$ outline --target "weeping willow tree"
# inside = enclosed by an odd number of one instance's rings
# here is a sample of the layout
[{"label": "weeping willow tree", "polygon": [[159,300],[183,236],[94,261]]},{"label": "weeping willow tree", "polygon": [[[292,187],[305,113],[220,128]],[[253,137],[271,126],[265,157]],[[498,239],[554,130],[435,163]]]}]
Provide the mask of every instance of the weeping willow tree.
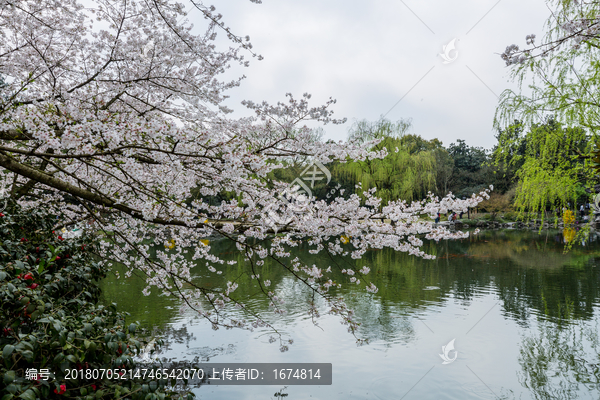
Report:
[{"label": "weeping willow tree", "polygon": [[[519,85],[519,91],[506,90],[502,93],[495,118],[495,126],[499,129],[517,119],[532,129],[531,137],[536,141],[531,143],[519,176],[520,182],[519,205],[535,210],[543,208],[546,204],[555,200],[566,202],[574,198],[582,183],[597,183],[600,170],[600,97],[600,1],[553,0],[549,2],[555,9],[546,24],[546,34],[538,44],[535,35],[527,35],[526,40],[527,47],[523,49],[514,44],[507,47],[502,57],[510,68],[512,77]],[[537,126],[544,123],[544,115],[553,115],[555,120],[566,128],[558,129],[541,129]],[[577,127],[585,128],[593,145],[571,146],[585,135]]]},{"label": "weeping willow tree", "polygon": [[[519,165],[515,175],[518,181],[518,185],[514,202],[515,207],[521,214],[525,212],[536,213],[577,204],[577,200],[585,196],[584,188],[592,179],[589,159],[580,157],[581,154],[589,154],[592,147],[589,136],[584,129],[567,127],[550,117],[544,124],[533,124],[526,134],[499,134],[499,142],[494,151],[494,160],[498,163],[504,163],[510,165]],[[510,133],[515,130],[508,128],[504,132]],[[517,153],[514,148],[522,148]]]},{"label": "weeping willow tree", "polygon": [[[521,49],[516,45],[509,45],[501,56],[511,70],[511,76],[519,85],[520,93],[507,89],[501,94],[499,107],[496,113],[496,124],[509,123],[518,118],[529,125],[543,121],[542,115],[553,114],[558,121],[571,126],[583,126],[595,135],[600,125],[600,105],[598,97],[600,90],[600,1],[551,0],[556,4],[556,9],[546,23],[547,32],[541,42],[537,45],[535,35],[527,35],[527,48]],[[526,95],[522,90],[526,84],[531,91]]]},{"label": "weeping willow tree", "polygon": [[[518,176],[520,184],[517,199],[521,209],[540,210],[552,202],[568,203],[576,199],[585,184],[588,192],[592,194],[593,184],[598,184],[600,169],[600,12],[599,1],[552,0],[553,12],[546,24],[546,33],[538,44],[535,35],[526,36],[526,48],[522,49],[515,45],[508,46],[502,57],[511,69],[511,75],[519,84],[520,91],[504,90],[494,119],[498,130],[518,118],[531,130],[532,143],[528,144],[528,151]],[[552,115],[562,129],[541,129],[537,126],[544,123],[544,115]],[[579,127],[584,128],[588,133],[586,145],[572,145],[582,140],[584,133]]]},{"label": "weeping willow tree", "polygon": [[377,194],[385,203],[398,199],[410,201],[425,198],[428,192],[435,189],[437,175],[435,149],[442,144],[435,139],[431,141],[419,140],[421,151],[415,151],[414,143],[418,136],[406,134],[412,126],[410,120],[401,120],[396,123],[383,119],[376,122],[360,121],[354,124],[349,133],[349,141],[362,144],[372,140],[379,139],[379,143],[371,147],[372,150],[380,151],[387,148],[388,156],[383,159],[369,159],[362,161],[336,165],[334,173],[346,180],[351,180],[356,183],[361,183],[363,190],[377,188]]},{"label": "weeping willow tree", "polygon": [[359,145],[363,145],[368,142],[379,139],[392,138],[402,138],[409,133],[412,127],[412,119],[401,119],[395,122],[393,122],[382,117],[377,121],[374,122],[366,120],[362,120],[354,122],[349,131],[348,136],[348,141]]}]

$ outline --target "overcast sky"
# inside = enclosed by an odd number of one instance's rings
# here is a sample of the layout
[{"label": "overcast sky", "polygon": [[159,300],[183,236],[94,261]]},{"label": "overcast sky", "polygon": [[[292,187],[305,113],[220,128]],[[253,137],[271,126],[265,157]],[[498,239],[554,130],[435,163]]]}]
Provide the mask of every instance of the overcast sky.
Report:
[{"label": "overcast sky", "polygon": [[[255,51],[264,57],[263,61],[254,60],[249,68],[231,70],[234,74],[247,76],[240,87],[228,92],[231,97],[226,104],[237,111],[235,115],[251,115],[240,103],[243,99],[275,102],[283,100],[288,91],[298,98],[305,92],[311,93],[316,106],[331,97],[337,99],[334,116],[349,118],[345,125],[325,125],[326,137],[338,140],[345,139],[352,121],[363,119],[374,121],[384,114],[390,120],[412,118],[413,132],[429,139],[437,137],[446,145],[463,138],[470,145],[491,148],[495,143],[492,125],[499,95],[504,89],[517,86],[509,80],[509,71],[499,55],[510,44],[525,45],[525,35],[533,33],[540,38],[544,32],[544,25],[550,13],[544,0],[400,0],[263,0],[263,4],[254,4],[247,0],[230,0],[215,4],[228,26],[239,36],[249,35]],[[448,63],[444,64],[443,47],[454,39],[456,50],[447,54]],[[187,17],[194,23],[194,12]]]}]

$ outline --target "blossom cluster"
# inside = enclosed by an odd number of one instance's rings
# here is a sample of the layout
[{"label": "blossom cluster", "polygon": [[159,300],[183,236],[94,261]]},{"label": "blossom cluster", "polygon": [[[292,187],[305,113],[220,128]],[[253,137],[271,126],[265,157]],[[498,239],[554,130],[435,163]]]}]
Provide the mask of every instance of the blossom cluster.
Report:
[{"label": "blossom cluster", "polygon": [[[266,182],[270,172],[286,167],[290,157],[303,157],[323,163],[384,158],[388,151],[370,151],[368,145],[317,141],[305,122],[342,123],[332,117],[333,98],[321,106],[309,107],[310,94],[306,93],[298,100],[288,93],[286,103],[243,103],[257,114],[253,118],[230,119],[223,104],[226,90],[239,85],[240,80],[220,81],[232,62],[246,65],[245,53],[256,56],[248,39],[234,35],[214,8],[193,2],[207,19],[206,35],[193,34],[181,5],[172,1],[150,2],[131,0],[125,5],[106,7],[103,0],[90,0],[85,9],[74,0],[22,1],[16,6],[0,1],[0,75],[10,78],[0,97],[0,167],[9,172],[10,181],[28,193],[18,200],[23,207],[34,208],[44,204],[67,225],[88,221],[96,231],[111,232],[118,247],[105,242],[99,247],[106,266],[115,261],[146,276],[145,295],[153,287],[168,295],[179,296],[186,309],[193,309],[214,327],[276,328],[249,308],[237,291],[238,283],[230,280],[225,288],[207,288],[192,278],[192,267],[205,264],[207,274],[222,275],[224,265],[237,263],[212,252],[211,237],[220,236],[233,241],[246,262],[259,267],[269,258],[293,273],[298,280],[326,302],[331,313],[339,316],[354,334],[358,327],[354,314],[329,289],[342,285],[331,278],[332,268],[322,269],[291,253],[300,241],[309,246],[309,253],[360,258],[370,249],[388,248],[429,259],[435,258],[421,250],[423,239],[463,238],[467,234],[436,226],[428,219],[438,212],[465,211],[487,197],[488,190],[463,201],[450,194],[440,200],[432,194],[420,202],[395,201],[384,205],[374,189],[364,191],[364,202],[358,194],[307,203],[300,214],[289,208],[279,194],[286,182]],[[252,274],[277,313],[283,314],[283,297],[269,280],[260,280],[258,272]],[[376,294],[377,289],[366,277],[370,270],[364,267],[359,270],[345,269],[348,281]],[[269,209],[279,210],[285,225],[276,227],[282,235],[266,240],[274,231],[264,213]],[[224,32],[235,46],[219,51],[214,43],[216,31]],[[232,309],[243,310],[251,319],[226,318]],[[208,200],[224,193],[234,194],[233,199],[216,204]],[[321,315],[315,303],[307,305],[307,311],[314,319]],[[291,343],[280,342],[282,350]]]}]

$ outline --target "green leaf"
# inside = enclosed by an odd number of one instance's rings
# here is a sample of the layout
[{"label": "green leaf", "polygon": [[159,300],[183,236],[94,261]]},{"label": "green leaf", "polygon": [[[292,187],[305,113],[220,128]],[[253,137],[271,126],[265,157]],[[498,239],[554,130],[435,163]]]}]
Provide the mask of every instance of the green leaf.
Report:
[{"label": "green leaf", "polygon": [[60,353],[56,355],[54,359],[54,363],[56,364],[61,362],[64,358],[65,357],[63,353]]},{"label": "green leaf", "polygon": [[29,350],[34,350],[34,346],[28,341],[22,341],[20,344],[21,348],[25,348]]},{"label": "green leaf", "polygon": [[45,263],[45,259],[42,259],[38,267],[38,273],[42,274],[41,273],[43,272],[45,268],[44,269]]},{"label": "green leaf", "polygon": [[13,345],[8,344],[4,346],[2,354],[5,361],[8,361],[15,348]]},{"label": "green leaf", "polygon": [[30,350],[26,350],[22,352],[21,353],[21,354],[25,359],[27,361],[31,363],[32,363],[34,358],[33,356],[33,352]]},{"label": "green leaf", "polygon": [[12,370],[5,373],[3,379],[4,383],[8,385],[9,384],[14,381],[16,374],[16,372]]},{"label": "green leaf", "polygon": [[0,400],[10,400],[14,398],[14,395],[9,393],[10,394],[5,394]]},{"label": "green leaf", "polygon": [[19,397],[25,400],[36,400],[36,396],[33,390],[29,389],[28,390],[21,394]]}]

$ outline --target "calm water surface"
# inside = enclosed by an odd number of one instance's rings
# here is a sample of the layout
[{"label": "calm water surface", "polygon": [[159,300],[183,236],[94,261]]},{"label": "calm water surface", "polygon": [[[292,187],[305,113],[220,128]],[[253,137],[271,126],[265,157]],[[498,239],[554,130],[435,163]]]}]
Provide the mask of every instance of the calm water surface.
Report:
[{"label": "calm water surface", "polygon": [[[437,260],[424,260],[387,250],[369,251],[363,260],[337,259],[340,266],[371,267],[370,279],[381,289],[373,296],[355,286],[338,291],[356,312],[361,325],[359,335],[370,339],[370,344],[358,347],[354,338],[336,317],[325,315],[319,321],[319,327],[314,326],[303,307],[311,295],[276,265],[266,262],[259,274],[285,293],[288,314],[276,320],[260,296],[255,282],[250,281],[243,264],[223,267],[223,275],[216,276],[200,266],[193,271],[197,281],[207,287],[216,287],[236,278],[240,285],[238,289],[255,309],[277,321],[277,327],[294,337],[289,352],[281,353],[276,344],[270,344],[265,331],[212,330],[209,324],[190,313],[180,314],[177,300],[158,295],[142,296],[143,281],[135,277],[118,280],[108,277],[103,283],[105,302],[117,302],[120,309],[132,313],[131,318],[156,331],[167,343],[158,356],[171,359],[217,363],[232,362],[308,362],[333,364],[333,384],[329,386],[289,386],[283,391],[290,400],[307,399],[600,399],[600,372],[596,366],[600,361],[600,340],[598,336],[600,243],[594,236],[590,242],[579,243],[564,255],[563,233],[556,231],[538,232],[506,230],[482,232],[463,241],[426,242],[425,251],[437,255]],[[222,386],[206,385],[193,390],[199,399],[273,399],[282,386]],[[212,243],[214,251],[233,260],[239,258],[232,243],[221,241]],[[333,262],[329,259],[313,256],[300,247],[298,255],[324,269]],[[444,365],[439,353],[452,339],[456,352],[448,353],[455,361]]]}]

